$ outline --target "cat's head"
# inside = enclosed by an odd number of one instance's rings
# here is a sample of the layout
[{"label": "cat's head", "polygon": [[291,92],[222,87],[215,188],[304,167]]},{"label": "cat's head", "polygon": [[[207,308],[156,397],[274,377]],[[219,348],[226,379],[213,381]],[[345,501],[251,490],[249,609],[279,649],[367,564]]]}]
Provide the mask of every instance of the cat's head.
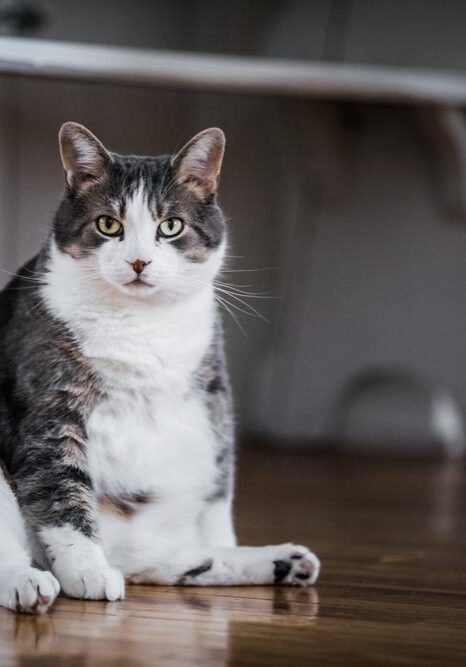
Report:
[{"label": "cat's head", "polygon": [[216,199],[225,142],[224,132],[217,128],[208,129],[198,134],[173,156],[145,157],[119,155],[108,151],[92,133],[80,124],[68,122],[63,125],[59,134],[61,156],[65,172],[66,191],[54,221],[54,238],[59,252],[68,255],[75,267],[94,284],[101,281],[114,289],[139,299],[159,295],[172,299],[189,294],[211,281],[220,267],[225,245],[225,221]]}]

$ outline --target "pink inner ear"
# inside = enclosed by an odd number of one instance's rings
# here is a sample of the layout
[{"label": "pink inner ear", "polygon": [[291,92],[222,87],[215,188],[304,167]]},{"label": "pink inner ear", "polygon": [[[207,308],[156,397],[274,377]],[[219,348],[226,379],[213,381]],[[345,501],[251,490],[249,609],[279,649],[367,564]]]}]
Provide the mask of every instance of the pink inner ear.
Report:
[{"label": "pink inner ear", "polygon": [[204,142],[201,144],[194,145],[188,152],[182,161],[180,171],[188,177],[192,176],[197,178],[202,181],[214,181],[217,174],[217,166],[215,156],[212,154],[215,152],[215,148],[209,152],[203,144]]},{"label": "pink inner ear", "polygon": [[218,178],[220,171],[223,154],[223,143],[217,135],[212,136],[208,132],[193,139],[191,143],[186,146],[175,160],[175,164],[179,159],[178,174],[178,179],[182,182],[191,182],[207,193],[212,193],[216,191],[218,184]]},{"label": "pink inner ear", "polygon": [[70,172],[86,172],[93,175],[97,175],[104,168],[105,160],[98,146],[93,145],[79,136],[73,143],[73,153],[70,168]]},{"label": "pink inner ear", "polygon": [[101,143],[85,128],[72,124],[65,124],[60,133],[60,141],[61,155],[65,171],[68,184],[74,186],[85,180],[90,176],[95,177],[99,176],[104,170],[109,159],[109,155]]}]

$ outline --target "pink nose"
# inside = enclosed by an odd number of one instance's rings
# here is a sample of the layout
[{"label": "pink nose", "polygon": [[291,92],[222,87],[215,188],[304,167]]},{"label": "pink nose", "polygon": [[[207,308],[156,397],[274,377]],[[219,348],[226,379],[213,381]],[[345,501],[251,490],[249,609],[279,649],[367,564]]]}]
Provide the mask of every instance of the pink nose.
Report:
[{"label": "pink nose", "polygon": [[128,262],[132,267],[136,274],[141,274],[146,266],[152,262],[147,262],[141,259],[137,259],[133,261],[128,261]]}]

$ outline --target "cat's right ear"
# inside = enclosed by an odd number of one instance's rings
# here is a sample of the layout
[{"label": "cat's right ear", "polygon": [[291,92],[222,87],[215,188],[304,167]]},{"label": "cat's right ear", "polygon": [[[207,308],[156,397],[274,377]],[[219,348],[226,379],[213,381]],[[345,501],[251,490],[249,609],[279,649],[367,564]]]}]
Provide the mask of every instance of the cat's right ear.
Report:
[{"label": "cat's right ear", "polygon": [[60,153],[65,173],[65,177],[68,187],[72,189],[78,189],[86,183],[99,179],[109,167],[112,160],[111,156],[100,141],[86,128],[78,123],[67,122],[62,125],[59,134]]}]

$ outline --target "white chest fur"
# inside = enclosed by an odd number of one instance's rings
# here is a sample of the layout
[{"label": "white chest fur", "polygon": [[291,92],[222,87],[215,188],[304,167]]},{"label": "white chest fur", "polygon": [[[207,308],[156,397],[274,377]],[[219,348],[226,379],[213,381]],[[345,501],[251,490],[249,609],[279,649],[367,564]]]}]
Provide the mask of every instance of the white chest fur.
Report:
[{"label": "white chest fur", "polygon": [[212,324],[209,308],[194,326],[186,312],[173,319],[173,312],[165,317],[157,309],[150,319],[143,321],[138,317],[129,317],[117,325],[109,319],[99,319],[99,328],[105,328],[103,338],[87,333],[82,349],[103,378],[106,397],[93,411],[88,422],[88,456],[91,474],[98,493],[118,495],[122,492],[143,492],[166,498],[189,492],[198,495],[208,492],[208,482],[214,479],[215,448],[205,406],[192,387],[192,375],[206,351],[211,338]]},{"label": "white chest fur", "polygon": [[102,381],[106,398],[99,402],[91,414],[87,424],[89,468],[97,493],[115,495],[144,492],[163,498],[189,496],[193,499],[207,495],[215,479],[215,443],[204,404],[192,387],[192,377],[211,341],[214,315],[212,291],[210,287],[179,303],[150,305],[136,300],[132,305],[94,303],[87,293],[83,299],[81,290],[76,290],[76,299],[68,291],[66,300],[48,290],[46,296],[54,311],[66,321],[78,338],[82,352],[96,369]]},{"label": "white chest fur", "polygon": [[204,406],[195,396],[172,395],[171,399],[157,392],[140,397],[129,391],[111,392],[108,399],[99,405],[92,414],[88,424],[88,457],[91,474],[97,493],[117,496],[141,492],[162,500],[166,500],[188,495],[199,499],[208,494],[215,477],[214,457],[215,453],[213,440]]}]

